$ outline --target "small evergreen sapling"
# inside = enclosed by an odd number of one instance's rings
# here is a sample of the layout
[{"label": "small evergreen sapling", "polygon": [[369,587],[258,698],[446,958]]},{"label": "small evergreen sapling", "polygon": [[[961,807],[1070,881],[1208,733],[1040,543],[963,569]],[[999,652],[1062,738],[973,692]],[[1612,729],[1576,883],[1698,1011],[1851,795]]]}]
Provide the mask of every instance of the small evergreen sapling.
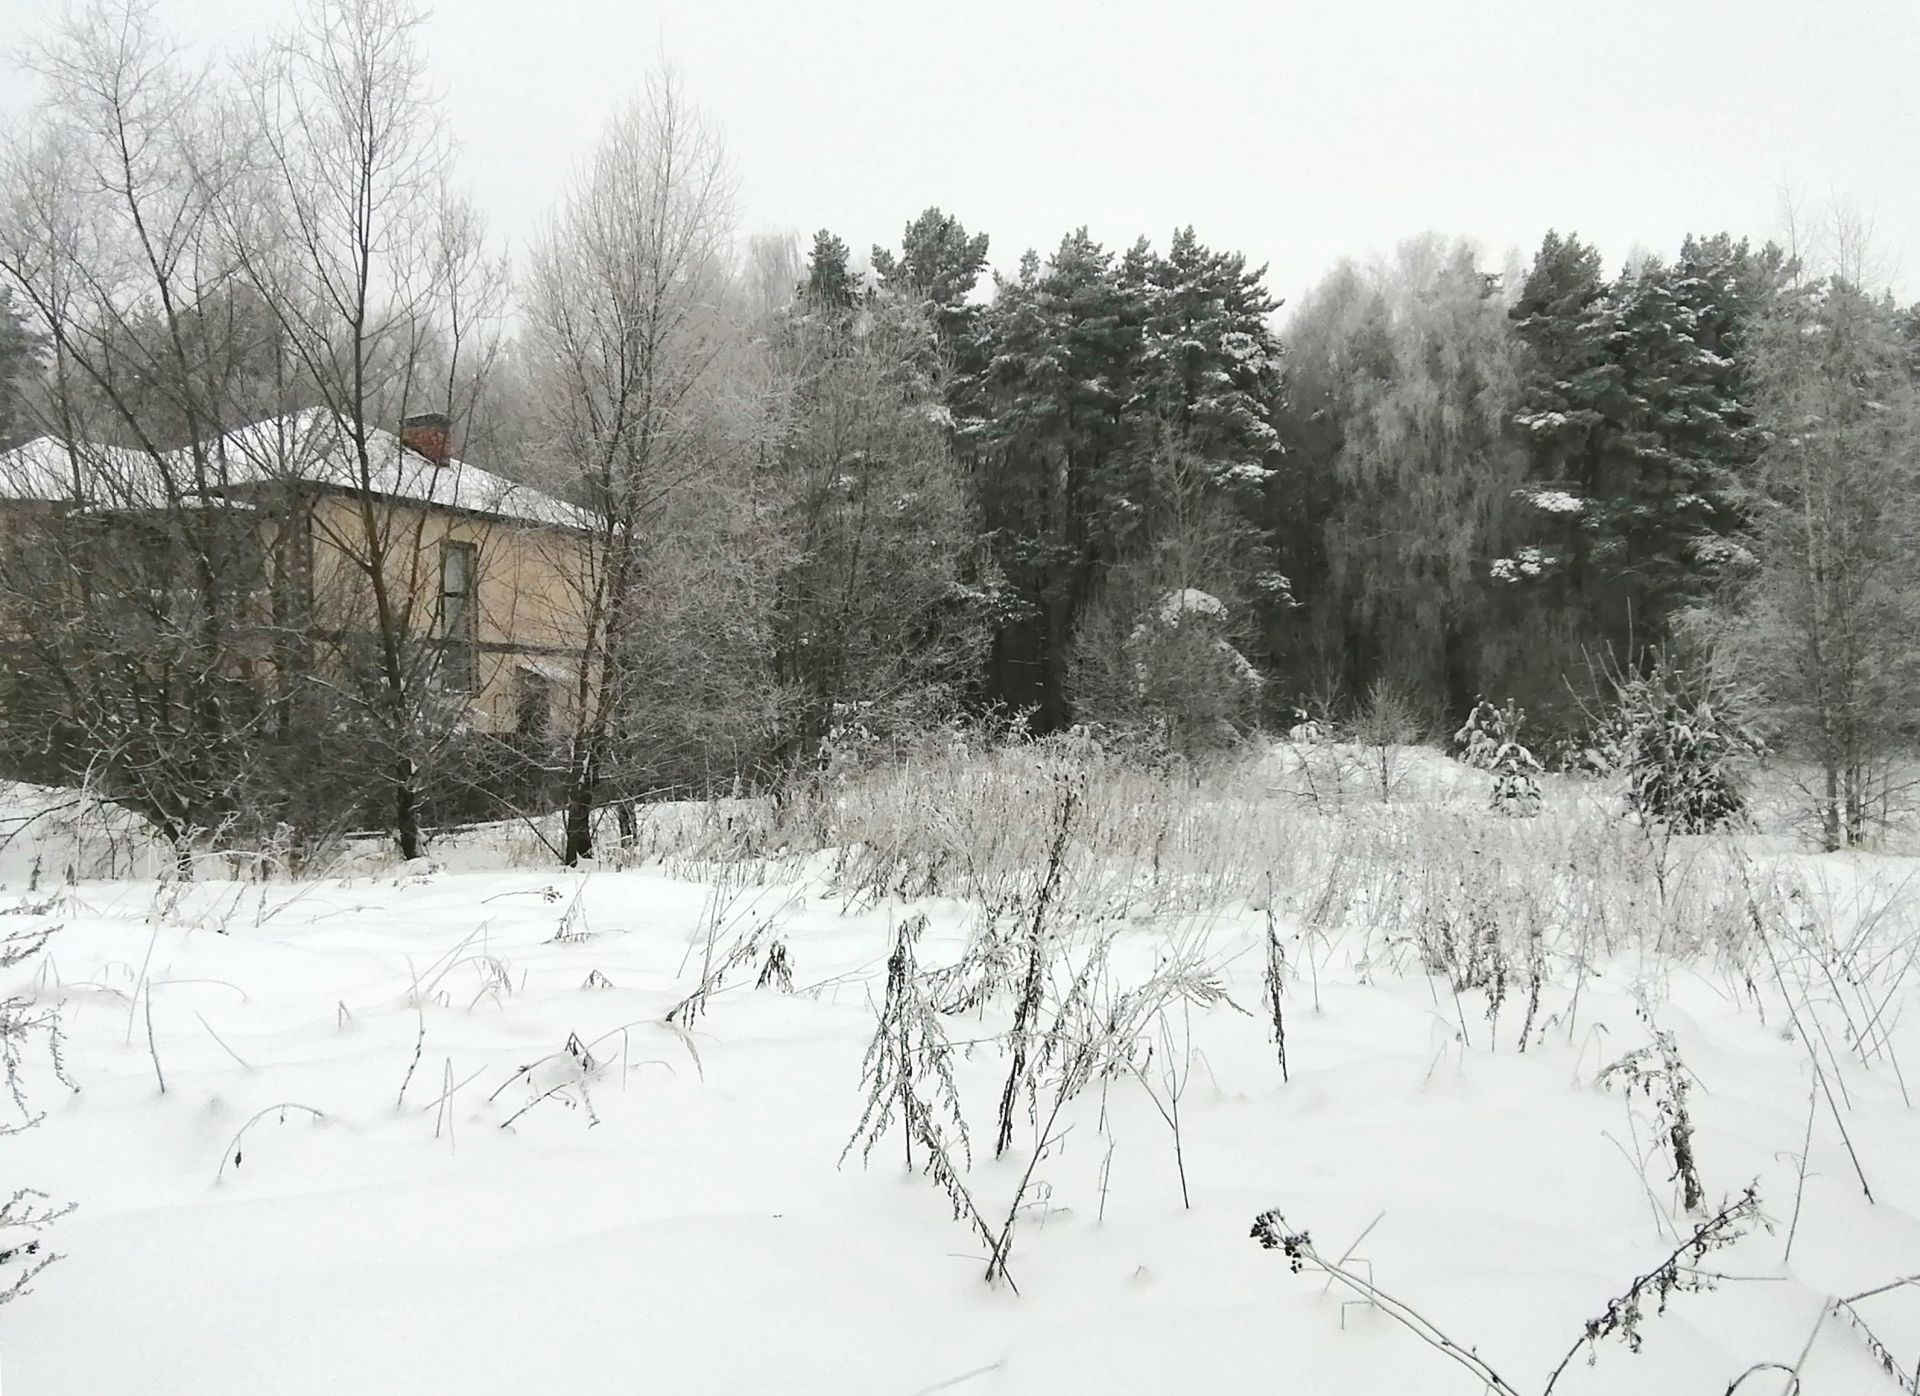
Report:
[{"label": "small evergreen sapling", "polygon": [[1743,816],[1745,803],[1735,769],[1739,758],[1760,754],[1761,744],[1730,715],[1727,695],[1708,677],[1683,671],[1661,656],[1647,673],[1631,677],[1615,675],[1614,743],[1628,779],[1626,798],[1631,811],[1682,834],[1706,833],[1729,826]]},{"label": "small evergreen sapling", "polygon": [[1506,815],[1529,816],[1539,813],[1542,798],[1538,781],[1543,766],[1520,738],[1526,715],[1512,700],[1502,709],[1483,699],[1478,702],[1454,737],[1464,763],[1494,776],[1490,807]]}]

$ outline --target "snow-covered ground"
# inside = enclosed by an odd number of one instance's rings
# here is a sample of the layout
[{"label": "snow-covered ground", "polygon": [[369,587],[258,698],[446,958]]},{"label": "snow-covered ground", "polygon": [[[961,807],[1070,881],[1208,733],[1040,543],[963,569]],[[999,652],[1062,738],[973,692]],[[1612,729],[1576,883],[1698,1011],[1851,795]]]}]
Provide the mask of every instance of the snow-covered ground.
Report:
[{"label": "snow-covered ground", "polygon": [[[23,1077],[42,1126],[4,1139],[5,1181],[79,1204],[49,1235],[63,1259],[0,1313],[0,1391],[38,1393],[510,1393],[1479,1392],[1484,1384],[1343,1285],[1249,1239],[1266,1208],[1530,1393],[1625,1288],[1752,1182],[1772,1223],[1688,1266],[1728,1278],[1645,1311],[1638,1354],[1614,1337],[1574,1356],[1556,1393],[1721,1392],[1757,1363],[1799,1364],[1807,1393],[1913,1391],[1920,1357],[1920,1287],[1894,1287],[1831,1315],[1830,1302],[1920,1272],[1920,1049],[1912,1018],[1920,862],[1889,857],[1732,859],[1726,840],[1658,851],[1596,806],[1518,822],[1480,814],[1465,777],[1434,783],[1458,800],[1305,812],[1264,774],[1238,789],[1228,823],[1164,838],[1120,880],[1099,881],[1101,831],[1141,814],[1137,792],[1080,804],[1084,848],[1052,899],[1048,986],[1059,996],[1090,944],[1110,943],[1109,1001],[1179,956],[1217,972],[1228,997],[1156,1017],[1125,1071],[1092,1080],[1062,1113],[1026,1188],[1007,1263],[1015,1289],[985,1283],[986,1245],[888,1134],[871,1156],[840,1158],[865,1105],[861,1074],[898,925],[924,912],[923,971],[958,961],[990,923],[968,886],[1001,903],[999,934],[1023,935],[1045,875],[989,877],[978,831],[947,831],[954,876],[888,882],[944,894],[910,902],[855,885],[876,863],[834,854],[562,872],[479,838],[406,869],[363,861],[313,881],[104,881],[17,841],[0,861],[0,931],[58,926],[46,952],[11,971],[14,992],[63,1007],[68,1093],[33,1047]],[[998,1227],[1033,1158],[1037,1126],[1022,1104],[1005,1158],[992,1153],[1012,994],[946,1019],[972,1150],[965,1186]],[[1596,1078],[1667,1031],[1685,1064],[1703,1209],[1683,1210],[1653,1092],[1624,1094]],[[1506,969],[1503,1003],[1427,969],[1491,919]],[[1265,851],[1208,880],[1195,871],[1228,826],[1271,825]],[[1284,1082],[1265,1001],[1269,914],[1286,963]],[[753,944],[684,1030],[665,1021],[718,958]],[[788,948],[794,991],[754,985],[775,941]],[[1769,933],[1747,932],[1742,876],[1759,877]],[[1161,879],[1190,875],[1208,895],[1166,896]],[[1778,1393],[1789,1377],[1770,1368],[1739,1388]],[[1532,962],[1543,978],[1523,1053]],[[1175,1145],[1167,1067],[1182,1079]]]}]

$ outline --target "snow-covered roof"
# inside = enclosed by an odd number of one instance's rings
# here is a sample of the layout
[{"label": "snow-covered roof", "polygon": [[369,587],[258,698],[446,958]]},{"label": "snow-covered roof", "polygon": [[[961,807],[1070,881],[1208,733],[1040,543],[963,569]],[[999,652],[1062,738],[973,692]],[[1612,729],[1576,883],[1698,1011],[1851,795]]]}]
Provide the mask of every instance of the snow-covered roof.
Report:
[{"label": "snow-covered roof", "polygon": [[42,436],[0,457],[0,499],[80,502],[104,507],[155,508],[189,497],[220,494],[274,483],[297,482],[350,491],[365,487],[378,496],[567,529],[589,526],[588,516],[566,502],[456,458],[441,465],[406,447],[395,434],[378,428],[367,431],[369,469],[363,481],[348,419],[316,409],[250,423],[204,445],[196,455],[207,464],[204,482],[193,450],[185,448],[160,455]]},{"label": "snow-covered roof", "polygon": [[134,507],[153,505],[164,499],[163,482],[151,458],[140,452],[90,443],[75,443],[72,448],[50,436],[42,436],[0,455],[0,499],[23,501],[83,501],[97,506],[113,499]]}]

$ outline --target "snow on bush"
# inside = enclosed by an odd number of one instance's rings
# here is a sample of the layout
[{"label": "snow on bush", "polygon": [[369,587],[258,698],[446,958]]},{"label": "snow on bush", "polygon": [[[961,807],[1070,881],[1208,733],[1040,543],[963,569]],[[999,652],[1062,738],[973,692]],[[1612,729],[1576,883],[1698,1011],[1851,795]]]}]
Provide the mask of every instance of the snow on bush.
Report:
[{"label": "snow on bush", "polygon": [[1733,718],[1709,678],[1681,670],[1661,659],[1649,673],[1615,679],[1614,745],[1627,776],[1628,808],[1679,833],[1696,834],[1729,827],[1744,814],[1745,800],[1736,767],[1740,760],[1759,753],[1762,745]]},{"label": "snow on bush", "polygon": [[1478,702],[1461,728],[1453,736],[1464,762],[1495,777],[1490,807],[1510,815],[1532,815],[1538,813],[1542,797],[1537,779],[1542,773],[1541,763],[1519,739],[1525,720],[1524,712],[1511,700],[1501,709],[1484,700]]}]

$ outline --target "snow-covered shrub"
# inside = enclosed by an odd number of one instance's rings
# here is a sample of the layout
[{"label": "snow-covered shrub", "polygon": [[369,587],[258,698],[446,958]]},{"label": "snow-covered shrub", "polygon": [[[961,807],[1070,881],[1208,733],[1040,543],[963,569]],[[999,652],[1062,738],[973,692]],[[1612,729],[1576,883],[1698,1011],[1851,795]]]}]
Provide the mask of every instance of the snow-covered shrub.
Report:
[{"label": "snow-covered shrub", "polygon": [[1612,738],[1627,778],[1627,803],[1642,818],[1662,823],[1677,833],[1703,833],[1729,826],[1741,817],[1746,807],[1737,769],[1740,759],[1759,753],[1761,744],[1731,716],[1723,694],[1707,676],[1686,672],[1662,659],[1646,674],[1616,678]]},{"label": "snow-covered shrub", "polygon": [[1137,746],[1143,739],[1175,757],[1192,760],[1232,748],[1256,727],[1263,678],[1231,640],[1229,607],[1212,593],[1189,587],[1165,591],[1140,610],[1111,596],[1084,619],[1076,642],[1070,676],[1076,712],[1118,738],[1124,733]]},{"label": "snow-covered shrub", "polygon": [[931,684],[915,687],[879,700],[850,700],[833,703],[829,723],[818,752],[818,768],[828,779],[840,779],[858,772],[891,765],[935,747],[957,747],[966,744],[964,726],[954,694],[942,685]]},{"label": "snow-covered shrub", "polygon": [[1560,773],[1592,777],[1602,777],[1614,774],[1623,764],[1620,727],[1612,721],[1603,721],[1583,731],[1565,733],[1552,739],[1544,748],[1545,764],[1549,770]]},{"label": "snow-covered shrub", "polygon": [[1501,709],[1482,699],[1453,737],[1463,762],[1494,776],[1490,807],[1505,814],[1527,816],[1538,814],[1542,798],[1537,778],[1542,772],[1541,763],[1520,739],[1526,714],[1511,700]]}]

